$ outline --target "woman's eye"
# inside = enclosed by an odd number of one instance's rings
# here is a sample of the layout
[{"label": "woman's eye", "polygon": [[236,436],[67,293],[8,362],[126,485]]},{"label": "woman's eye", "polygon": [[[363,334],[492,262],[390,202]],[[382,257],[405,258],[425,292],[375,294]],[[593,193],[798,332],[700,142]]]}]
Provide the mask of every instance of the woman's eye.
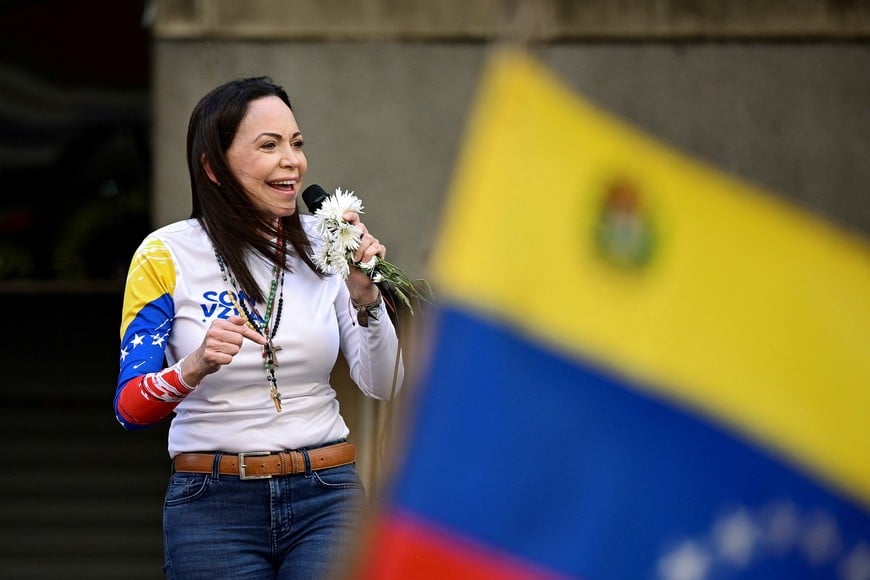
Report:
[{"label": "woman's eye", "polygon": [[304,141],[300,141],[302,140],[293,142],[293,147],[300,149],[302,149],[304,146]]},{"label": "woman's eye", "polygon": [[265,143],[261,146],[265,149],[273,149],[276,147],[276,143],[272,142],[268,142],[266,143]]}]

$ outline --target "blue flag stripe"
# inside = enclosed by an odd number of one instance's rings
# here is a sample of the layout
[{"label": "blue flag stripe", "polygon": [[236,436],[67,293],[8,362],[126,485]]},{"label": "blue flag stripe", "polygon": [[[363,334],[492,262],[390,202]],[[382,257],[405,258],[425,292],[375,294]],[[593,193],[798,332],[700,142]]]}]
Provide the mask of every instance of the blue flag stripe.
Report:
[{"label": "blue flag stripe", "polygon": [[[765,569],[789,577],[822,577],[838,568],[856,546],[870,538],[870,519],[862,507],[845,500],[773,454],[691,412],[635,389],[619,376],[536,345],[507,327],[458,309],[445,308],[440,312],[429,375],[423,377],[409,455],[395,481],[393,504],[451,532],[471,538],[554,571],[593,578],[655,578],[684,547],[692,545],[712,569],[752,571],[753,577],[764,577]],[[722,530],[742,524],[744,548],[730,548]],[[814,545],[802,540],[817,532],[821,539]],[[834,540],[820,536],[822,527],[835,533]]]}]

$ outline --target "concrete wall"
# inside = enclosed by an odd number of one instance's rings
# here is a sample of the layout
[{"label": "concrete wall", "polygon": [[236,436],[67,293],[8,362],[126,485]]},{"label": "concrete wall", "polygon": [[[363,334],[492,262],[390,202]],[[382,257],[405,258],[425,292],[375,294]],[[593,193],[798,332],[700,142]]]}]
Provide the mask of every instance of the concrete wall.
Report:
[{"label": "concrete wall", "polygon": [[340,39],[373,40],[491,39],[508,35],[519,35],[535,39],[571,41],[601,38],[669,39],[680,38],[839,38],[866,37],[870,28],[870,5],[853,0],[631,0],[409,0],[160,0],[154,2],[159,35],[165,38],[230,38],[335,40]]}]

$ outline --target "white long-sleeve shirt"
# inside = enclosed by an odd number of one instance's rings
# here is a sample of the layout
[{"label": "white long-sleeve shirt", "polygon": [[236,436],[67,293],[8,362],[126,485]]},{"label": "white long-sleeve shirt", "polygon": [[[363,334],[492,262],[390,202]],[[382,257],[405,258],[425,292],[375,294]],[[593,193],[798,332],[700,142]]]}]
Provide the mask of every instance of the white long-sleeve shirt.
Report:
[{"label": "white long-sleeve shirt", "polygon": [[[171,457],[183,452],[220,450],[228,452],[275,451],[321,444],[346,437],[350,431],[341,416],[330,376],[340,349],[349,365],[351,378],[366,395],[384,400],[393,393],[398,350],[397,335],[382,302],[376,319],[366,327],[359,326],[346,284],[338,275],[321,279],[296,256],[287,256],[293,271],[285,274],[280,322],[273,343],[279,348],[275,373],[283,409],[278,413],[271,399],[260,345],[247,339],[231,363],[208,376],[175,407],[169,434],[169,453]],[[118,397],[124,388],[134,388],[144,374],[158,372],[197,349],[212,321],[236,314],[210,241],[197,220],[184,220],[159,229],[143,240],[132,261],[125,293],[121,334],[121,367],[115,401],[117,418],[129,429],[141,426],[118,411]],[[251,257],[249,263],[259,286],[267,293],[272,279],[272,265],[260,257]],[[310,216],[300,216],[314,244],[318,243]],[[400,387],[404,373],[400,359],[394,389]],[[277,298],[272,317],[277,315]]]}]

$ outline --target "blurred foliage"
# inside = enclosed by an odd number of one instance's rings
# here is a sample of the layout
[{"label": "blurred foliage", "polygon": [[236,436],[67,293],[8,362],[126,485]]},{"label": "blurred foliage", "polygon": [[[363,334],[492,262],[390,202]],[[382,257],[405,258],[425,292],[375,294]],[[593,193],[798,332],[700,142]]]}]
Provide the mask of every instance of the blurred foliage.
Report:
[{"label": "blurred foliage", "polygon": [[150,228],[150,167],[146,123],[93,128],[81,134],[56,163],[9,169],[0,172],[0,187],[4,193],[0,209],[0,280],[30,279],[47,280],[123,279],[133,251]]},{"label": "blurred foliage", "polygon": [[146,0],[123,2],[99,0],[83,5],[59,0],[41,0],[37,2],[0,2],[0,241],[0,280],[101,280],[124,278],[131,254],[149,229],[150,169],[150,32],[143,18]]}]

